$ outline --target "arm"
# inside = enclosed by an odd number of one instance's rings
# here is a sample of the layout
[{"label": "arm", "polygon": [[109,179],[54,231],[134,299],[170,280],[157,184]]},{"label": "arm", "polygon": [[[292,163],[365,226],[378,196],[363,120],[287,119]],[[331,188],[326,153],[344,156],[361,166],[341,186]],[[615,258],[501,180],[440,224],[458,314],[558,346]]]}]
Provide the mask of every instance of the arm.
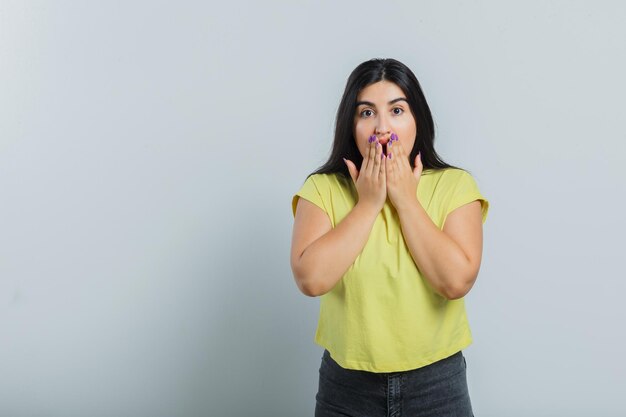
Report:
[{"label": "arm", "polygon": [[366,244],[375,221],[386,200],[385,162],[382,158],[382,146],[370,136],[368,154],[363,160],[359,171],[353,162],[344,158],[347,167],[358,195],[358,201],[349,213],[333,228],[327,214],[315,204],[300,197],[295,207],[291,254],[291,265],[293,274],[298,286],[303,293],[310,296],[322,295],[332,290],[360,254]]},{"label": "arm", "polygon": [[[390,142],[387,149],[394,149],[387,167],[387,190],[391,201],[399,215],[403,237],[418,269],[434,290],[447,299],[458,299],[468,293],[476,280],[482,255],[482,219],[481,204],[476,197],[472,202],[464,204],[448,213],[442,231],[434,224],[416,197],[417,188],[423,169],[420,152],[416,155],[414,169],[410,164],[403,145],[396,136],[397,146]],[[466,177],[457,192],[465,192],[476,186]]]},{"label": "arm", "polygon": [[416,200],[410,204],[398,210],[403,235],[413,259],[422,274],[436,291],[447,299],[458,299],[467,294],[475,282],[480,266],[482,254],[482,224],[481,205],[480,201],[475,200],[456,209],[448,214],[443,230],[439,229],[432,221],[419,202]]},{"label": "arm", "polygon": [[312,297],[325,294],[333,288],[353,263],[364,247],[379,212],[364,204],[357,203],[347,216],[333,228],[327,214],[314,204],[303,198],[299,198],[296,209],[292,239],[291,256],[291,266],[294,277],[299,288],[304,294]]}]

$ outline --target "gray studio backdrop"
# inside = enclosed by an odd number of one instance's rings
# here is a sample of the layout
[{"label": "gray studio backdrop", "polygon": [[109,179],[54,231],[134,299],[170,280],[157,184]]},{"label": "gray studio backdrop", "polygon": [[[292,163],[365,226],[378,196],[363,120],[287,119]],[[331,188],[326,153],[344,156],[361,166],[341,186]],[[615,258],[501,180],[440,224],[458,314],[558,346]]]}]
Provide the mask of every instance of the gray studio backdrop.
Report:
[{"label": "gray studio backdrop", "polygon": [[622,2],[561,1],[505,2],[495,1],[465,2],[210,2],[0,1],[0,416],[312,416],[322,349],[313,342],[320,300],[299,293],[288,266],[292,225],[291,198],[308,175],[328,158],[335,112],[349,72],[362,61],[375,57],[393,57],[409,65],[420,80],[437,124],[436,148],[447,162],[469,169],[492,206],[484,230],[484,255],[478,281],[466,300],[475,343],[466,350],[470,391],[476,416],[626,416],[624,345],[624,158],[626,5]]}]

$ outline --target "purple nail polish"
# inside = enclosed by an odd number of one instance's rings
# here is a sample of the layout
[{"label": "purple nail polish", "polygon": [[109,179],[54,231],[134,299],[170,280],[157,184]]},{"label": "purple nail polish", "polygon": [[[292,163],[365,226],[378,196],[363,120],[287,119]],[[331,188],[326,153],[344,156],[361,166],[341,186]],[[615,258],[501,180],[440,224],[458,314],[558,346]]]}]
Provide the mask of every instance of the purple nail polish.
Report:
[{"label": "purple nail polish", "polygon": [[375,135],[371,135],[368,140],[368,141],[370,144],[374,142],[376,140],[376,136]]},{"label": "purple nail polish", "polygon": [[394,133],[391,134],[391,139],[392,141],[396,141],[398,140],[398,136]]}]

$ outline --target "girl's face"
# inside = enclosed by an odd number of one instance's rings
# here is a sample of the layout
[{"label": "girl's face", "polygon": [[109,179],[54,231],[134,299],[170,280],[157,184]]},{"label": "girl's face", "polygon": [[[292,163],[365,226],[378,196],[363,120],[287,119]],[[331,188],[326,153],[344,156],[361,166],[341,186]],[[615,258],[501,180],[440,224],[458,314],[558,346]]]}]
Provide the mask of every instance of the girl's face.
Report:
[{"label": "girl's face", "polygon": [[368,140],[371,135],[376,135],[383,148],[383,153],[387,154],[387,144],[393,132],[399,137],[399,144],[403,146],[406,155],[410,155],[414,145],[417,129],[415,120],[403,91],[393,82],[382,80],[368,86],[361,90],[357,97],[357,107],[354,119],[354,129],[353,134],[358,148],[364,159],[370,146]]}]

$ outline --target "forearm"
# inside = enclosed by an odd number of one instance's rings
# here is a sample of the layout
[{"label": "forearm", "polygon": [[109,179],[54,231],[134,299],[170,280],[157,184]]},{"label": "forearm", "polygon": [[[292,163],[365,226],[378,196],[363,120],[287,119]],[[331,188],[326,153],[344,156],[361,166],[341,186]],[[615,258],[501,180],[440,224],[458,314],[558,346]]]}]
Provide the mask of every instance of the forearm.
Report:
[{"label": "forearm", "polygon": [[302,286],[308,295],[315,296],[323,295],[334,287],[362,251],[368,239],[378,212],[370,208],[357,203],[347,216],[332,229],[309,246],[300,257],[299,263],[302,279]]},{"label": "forearm", "polygon": [[403,236],[415,263],[424,277],[438,293],[448,299],[460,298],[468,291],[472,281],[470,277],[472,268],[469,260],[457,243],[435,225],[419,202],[416,200],[398,210]]}]

